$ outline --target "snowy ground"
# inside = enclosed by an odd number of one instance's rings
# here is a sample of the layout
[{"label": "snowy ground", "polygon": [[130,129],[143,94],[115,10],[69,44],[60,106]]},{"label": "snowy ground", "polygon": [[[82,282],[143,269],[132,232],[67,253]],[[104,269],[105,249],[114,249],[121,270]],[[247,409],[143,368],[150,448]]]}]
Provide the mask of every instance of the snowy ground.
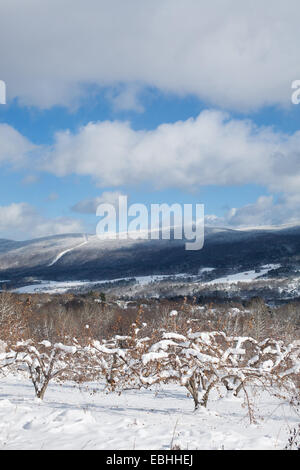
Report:
[{"label": "snowy ground", "polygon": [[[92,287],[107,283],[116,283],[120,281],[128,281],[133,278],[127,277],[123,278],[119,278],[112,280],[92,281],[48,281],[42,280],[30,285],[28,285],[15,289],[14,292],[19,293],[50,293],[54,294],[65,293],[70,289],[74,289],[82,287]],[[270,264],[268,265],[262,266],[260,272],[258,273],[253,270],[237,273],[216,279],[202,284],[202,285],[223,284],[235,284],[238,282],[251,282],[268,273],[270,270],[279,268],[280,264]],[[190,279],[195,279],[195,283],[201,282],[201,275],[205,273],[214,271],[214,268],[203,268],[199,270],[199,275],[192,275],[185,273],[170,275],[159,275],[135,276],[136,284],[140,286],[145,286],[151,283],[166,280],[180,281],[187,277]]]},{"label": "snowy ground", "polygon": [[43,403],[33,399],[33,386],[24,378],[11,377],[0,380],[0,449],[114,449],[170,449],[172,441],[183,449],[283,449],[287,442],[288,430],[294,427],[299,420],[287,403],[281,404],[277,400],[263,394],[259,400],[258,423],[250,425],[246,410],[242,405],[244,399],[230,397],[220,398],[215,394],[210,401],[209,409],[194,413],[192,400],[186,397],[185,389],[170,386],[158,389],[136,392],[126,392],[119,396],[115,394],[106,394],[102,391],[92,394],[85,389],[79,390],[71,385],[50,385]]},{"label": "snowy ground", "polygon": [[254,270],[247,271],[234,274],[219,278],[213,280],[206,283],[207,285],[218,284],[232,284],[240,282],[251,282],[264,275],[268,273],[270,270],[277,269],[282,265],[278,264],[270,264],[268,265],[262,266],[261,270],[258,273]]},{"label": "snowy ground", "polygon": [[[116,283],[120,281],[128,281],[134,278],[127,277],[125,278],[119,278],[111,280],[93,281],[49,281],[41,280],[34,284],[27,285],[13,290],[13,292],[21,294],[26,293],[44,293],[61,294],[66,292],[71,289],[83,287],[89,287],[100,286],[101,284],[112,283]],[[144,286],[152,282],[161,281],[168,278],[175,279],[179,279],[183,277],[187,276],[187,274],[178,274],[174,275],[159,275],[139,276],[135,276],[136,283],[140,285],[140,286]]]}]

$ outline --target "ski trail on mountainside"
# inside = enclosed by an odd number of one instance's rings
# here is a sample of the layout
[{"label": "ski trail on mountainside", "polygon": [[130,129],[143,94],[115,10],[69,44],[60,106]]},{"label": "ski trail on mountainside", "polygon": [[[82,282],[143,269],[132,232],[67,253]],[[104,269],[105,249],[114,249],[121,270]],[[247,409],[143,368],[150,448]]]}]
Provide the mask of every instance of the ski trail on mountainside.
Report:
[{"label": "ski trail on mountainside", "polygon": [[74,250],[87,244],[88,242],[88,238],[86,234],[85,237],[85,241],[76,246],[69,249],[63,251],[57,255],[54,259],[48,266],[49,267],[50,267],[57,263],[59,259],[60,259],[66,254]]}]

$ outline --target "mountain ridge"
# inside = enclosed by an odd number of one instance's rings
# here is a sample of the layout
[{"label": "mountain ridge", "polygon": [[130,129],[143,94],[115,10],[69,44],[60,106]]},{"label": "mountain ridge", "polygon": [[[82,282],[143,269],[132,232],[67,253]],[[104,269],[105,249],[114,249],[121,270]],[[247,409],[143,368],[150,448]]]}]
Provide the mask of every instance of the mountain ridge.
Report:
[{"label": "mountain ridge", "polygon": [[225,269],[242,269],[255,268],[268,263],[278,263],[291,268],[300,262],[300,225],[269,230],[239,230],[220,227],[206,227],[205,233],[204,249],[197,251],[186,251],[184,246],[185,240],[99,240],[96,235],[70,234],[58,235],[23,241],[17,241],[0,239],[0,279],[17,279],[29,277],[34,277],[42,279],[64,280],[87,279],[96,280],[154,274],[197,273],[200,269],[208,266]]}]

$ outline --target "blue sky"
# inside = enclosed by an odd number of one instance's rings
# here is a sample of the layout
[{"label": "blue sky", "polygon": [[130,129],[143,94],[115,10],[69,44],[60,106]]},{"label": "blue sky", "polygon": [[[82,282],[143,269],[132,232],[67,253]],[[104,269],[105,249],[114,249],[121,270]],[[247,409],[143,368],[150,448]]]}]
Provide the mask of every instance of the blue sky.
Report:
[{"label": "blue sky", "polygon": [[[297,23],[282,11],[281,2],[273,2],[273,16],[269,17],[267,6],[256,5],[261,12],[260,21],[247,6],[232,9],[235,2],[228,0],[229,11],[216,11],[217,1],[211,7],[189,0],[183,11],[181,2],[165,0],[135,9],[136,0],[126,6],[119,0],[111,2],[88,0],[84,10],[80,1],[72,2],[74,20],[65,25],[60,18],[69,1],[62,7],[58,1],[44,2],[44,9],[34,0],[27,2],[14,1],[20,7],[19,20],[12,11],[7,0],[0,5],[0,79],[5,80],[7,88],[7,105],[0,105],[0,237],[19,239],[73,231],[95,232],[97,221],[95,214],[73,209],[80,202],[118,193],[128,195],[130,203],[204,203],[207,223],[233,227],[295,223],[299,221],[300,196],[298,190],[300,180],[299,153],[300,106],[291,104],[291,81],[300,77],[297,52],[293,46],[299,35]],[[280,49],[276,46],[278,21],[283,35]],[[19,21],[31,17],[29,28],[20,27]],[[78,30],[83,40],[72,47],[78,40]],[[111,20],[117,16],[117,25]],[[53,24],[57,33],[53,37]]]}]

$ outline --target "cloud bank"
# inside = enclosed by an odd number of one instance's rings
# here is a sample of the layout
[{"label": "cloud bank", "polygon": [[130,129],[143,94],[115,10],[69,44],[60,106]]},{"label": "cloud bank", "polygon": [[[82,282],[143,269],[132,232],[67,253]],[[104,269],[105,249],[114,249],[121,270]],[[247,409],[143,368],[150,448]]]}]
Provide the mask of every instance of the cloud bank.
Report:
[{"label": "cloud bank", "polygon": [[300,183],[300,131],[290,134],[280,133],[269,127],[257,126],[249,119],[234,119],[227,113],[211,110],[202,112],[198,117],[169,124],[163,124],[152,130],[135,131],[128,122],[112,121],[92,122],[79,129],[77,133],[66,131],[56,133],[52,145],[37,148],[14,129],[5,125],[0,126],[0,163],[4,164],[21,165],[25,168],[48,172],[59,177],[70,175],[89,176],[102,188],[116,188],[116,191],[107,191],[97,198],[84,200],[76,204],[72,209],[76,212],[85,214],[94,213],[99,203],[115,201],[120,194],[118,187],[150,184],[154,189],[177,188],[188,190],[210,185],[235,186],[247,184],[258,184],[268,189],[270,193],[281,195],[281,200],[270,197],[262,197],[257,202],[231,212],[223,219],[214,221],[222,225],[226,224],[236,226],[242,225],[273,224],[299,221],[300,199],[298,195]]},{"label": "cloud bank", "polygon": [[299,50],[300,34],[299,23],[300,5],[297,0],[291,0],[287,3],[280,0],[254,0],[246,3],[239,0],[212,0],[206,3],[195,0],[152,0],[148,2],[137,0],[85,0],[43,0],[0,0],[0,40],[1,78],[7,82],[8,98],[18,97],[21,103],[47,108],[56,105],[71,106],[83,97],[88,85],[106,87],[125,86],[119,96],[113,96],[115,106],[122,110],[128,107],[141,112],[142,106],[138,102],[133,87],[151,86],[167,93],[174,93],[180,96],[193,94],[213,106],[244,111],[256,109],[265,105],[290,105],[291,82],[299,77]]},{"label": "cloud bank", "polygon": [[0,229],[1,237],[21,240],[27,238],[31,238],[70,233],[78,233],[84,231],[81,223],[77,220],[70,218],[61,217],[55,218],[48,218],[40,214],[34,207],[27,203],[23,202],[21,203],[13,203],[7,206],[0,206]]},{"label": "cloud bank", "polygon": [[232,119],[228,114],[217,111],[204,111],[196,118],[158,126],[155,130],[145,131],[134,131],[128,122],[110,121],[90,123],[83,127],[75,135],[68,131],[56,133],[53,146],[49,149],[45,149],[44,159],[41,168],[58,176],[64,176],[69,174],[88,175],[94,178],[98,185],[103,187],[120,186],[126,184],[143,184],[148,181],[156,188],[183,188],[187,190],[205,185],[238,185],[255,183],[265,186],[272,191],[292,193],[298,192],[300,181],[300,131],[291,135],[275,132],[272,128],[258,127],[249,120]]}]

